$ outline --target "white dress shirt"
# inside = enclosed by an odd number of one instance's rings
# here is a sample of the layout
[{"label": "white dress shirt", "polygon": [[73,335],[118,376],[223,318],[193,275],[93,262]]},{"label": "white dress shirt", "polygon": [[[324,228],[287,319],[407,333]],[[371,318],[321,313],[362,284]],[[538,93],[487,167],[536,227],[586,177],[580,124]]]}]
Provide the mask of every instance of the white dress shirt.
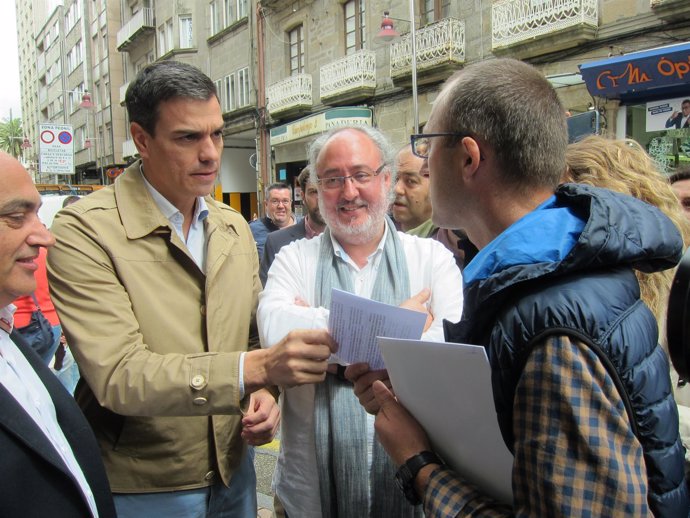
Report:
[{"label": "white dress shirt", "polygon": [[[98,518],[98,513],[94,496],[79,464],[76,459],[69,443],[65,437],[57,420],[56,411],[50,395],[40,379],[23,354],[10,338],[3,325],[0,329],[0,382],[8,391],[31,418],[52,444],[79,486],[91,511],[93,517]],[[12,315],[15,309],[13,304],[0,309],[0,318],[4,322],[12,323]],[[32,498],[32,495],[17,495],[17,498]]]},{"label": "white dress shirt", "polygon": [[[320,246],[324,233],[310,240],[301,239],[281,248],[270,268],[264,290],[260,295],[257,318],[262,347],[271,347],[282,339],[290,330],[328,328],[329,311],[322,307],[314,307],[316,278]],[[284,389],[281,396],[281,447],[274,476],[275,490],[289,515],[304,518],[320,518],[321,514],[318,472],[316,462],[314,427],[314,384]],[[442,321],[446,319],[456,323],[461,317],[463,299],[461,275],[450,252],[436,240],[419,238],[398,232],[406,258],[409,275],[410,296],[414,296],[424,288],[431,288],[429,307],[434,317],[433,324],[423,336],[425,340],[444,341]],[[334,251],[344,259],[352,276],[355,294],[370,297],[379,267],[386,234],[364,268],[358,268],[334,239]],[[295,304],[296,297],[305,301],[310,307]]]}]

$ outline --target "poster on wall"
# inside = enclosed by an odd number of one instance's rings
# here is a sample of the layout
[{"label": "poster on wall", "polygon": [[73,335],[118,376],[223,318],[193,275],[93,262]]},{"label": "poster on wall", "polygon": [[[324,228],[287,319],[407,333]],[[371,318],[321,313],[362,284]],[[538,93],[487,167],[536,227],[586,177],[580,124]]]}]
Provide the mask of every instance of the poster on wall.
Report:
[{"label": "poster on wall", "polygon": [[646,103],[646,131],[649,132],[677,129],[690,128],[690,96],[671,99],[661,100]]}]

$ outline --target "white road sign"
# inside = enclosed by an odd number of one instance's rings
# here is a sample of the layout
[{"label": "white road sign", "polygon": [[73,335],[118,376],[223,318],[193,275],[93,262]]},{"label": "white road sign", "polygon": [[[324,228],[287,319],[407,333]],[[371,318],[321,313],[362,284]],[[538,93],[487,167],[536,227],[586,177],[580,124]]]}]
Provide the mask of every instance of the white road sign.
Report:
[{"label": "white road sign", "polygon": [[39,124],[39,132],[40,144],[39,149],[40,171],[44,173],[57,174],[74,174],[74,157],[73,134],[72,125]]}]

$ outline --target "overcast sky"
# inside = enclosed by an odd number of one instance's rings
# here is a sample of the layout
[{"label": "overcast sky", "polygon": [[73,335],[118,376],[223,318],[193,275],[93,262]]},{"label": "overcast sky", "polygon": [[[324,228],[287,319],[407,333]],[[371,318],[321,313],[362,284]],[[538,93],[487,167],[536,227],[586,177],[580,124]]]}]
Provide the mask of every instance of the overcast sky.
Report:
[{"label": "overcast sky", "polygon": [[0,59],[2,75],[0,82],[0,119],[8,119],[12,110],[12,117],[17,118],[21,117],[20,83],[19,78],[16,25],[15,18],[16,14],[14,2],[10,0],[0,0],[0,6],[2,6],[2,13],[0,17],[0,48],[2,52]]}]

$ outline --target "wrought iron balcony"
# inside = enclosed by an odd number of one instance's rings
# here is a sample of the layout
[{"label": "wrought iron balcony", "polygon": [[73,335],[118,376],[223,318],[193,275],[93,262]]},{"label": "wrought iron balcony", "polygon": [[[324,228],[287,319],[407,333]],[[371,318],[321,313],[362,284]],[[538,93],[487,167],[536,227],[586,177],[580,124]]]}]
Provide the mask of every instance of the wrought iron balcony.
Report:
[{"label": "wrought iron balcony", "polygon": [[[416,53],[417,57],[416,64],[418,80],[422,82],[438,79],[434,76],[447,77],[449,69],[457,68],[465,62],[465,26],[464,21],[452,18],[445,18],[437,22],[433,23],[415,31]],[[411,81],[412,47],[411,35],[407,33],[401,37],[400,41],[391,46],[390,57],[390,74],[395,83],[407,82]]]},{"label": "wrought iron balcony", "polygon": [[365,99],[373,95],[376,88],[376,60],[374,51],[366,50],[361,50],[355,53],[322,66],[320,70],[320,98],[323,103],[353,102]]},{"label": "wrought iron balcony", "polygon": [[305,110],[312,107],[312,78],[311,74],[299,74],[285,78],[267,87],[267,107],[270,114],[274,117],[279,114],[293,113]]},{"label": "wrought iron balcony", "polygon": [[155,31],[155,25],[154,12],[153,8],[142,8],[117,32],[117,47],[119,51],[124,51],[141,35]]},{"label": "wrought iron balcony", "polygon": [[492,6],[492,47],[494,51],[499,50],[522,43],[532,42],[536,39],[559,33],[561,37],[567,29],[584,29],[579,39],[577,33],[568,38],[559,38],[560,42],[557,48],[550,44],[547,51],[576,46],[585,39],[593,39],[594,31],[598,26],[598,0],[496,0]]}]

